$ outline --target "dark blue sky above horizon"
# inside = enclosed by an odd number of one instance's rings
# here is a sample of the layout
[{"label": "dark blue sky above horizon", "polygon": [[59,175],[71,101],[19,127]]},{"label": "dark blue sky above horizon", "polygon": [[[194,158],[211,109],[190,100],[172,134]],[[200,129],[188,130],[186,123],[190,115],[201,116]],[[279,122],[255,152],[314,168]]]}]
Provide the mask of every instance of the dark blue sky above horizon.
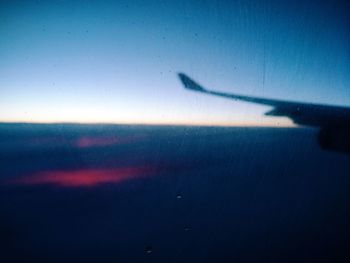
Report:
[{"label": "dark blue sky above horizon", "polygon": [[290,124],[284,119],[262,117],[265,107],[205,96],[184,90],[177,77],[177,72],[184,72],[209,88],[228,92],[297,101],[350,106],[350,39],[349,4],[343,1],[270,1],[0,1],[0,121],[51,122],[94,122],[184,124],[261,125]]}]

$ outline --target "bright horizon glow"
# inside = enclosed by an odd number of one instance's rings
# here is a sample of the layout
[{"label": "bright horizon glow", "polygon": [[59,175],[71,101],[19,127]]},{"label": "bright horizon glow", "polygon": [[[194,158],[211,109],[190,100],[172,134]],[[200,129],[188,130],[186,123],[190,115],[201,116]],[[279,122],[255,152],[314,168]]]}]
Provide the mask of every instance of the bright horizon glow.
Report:
[{"label": "bright horizon glow", "polygon": [[259,116],[249,115],[243,112],[241,115],[232,113],[232,115],[224,116],[224,118],[219,119],[214,116],[205,116],[209,118],[202,118],[195,116],[187,119],[180,116],[172,116],[168,118],[163,116],[159,116],[155,114],[153,116],[149,116],[146,120],[141,118],[136,118],[132,116],[125,118],[119,118],[119,119],[111,114],[103,116],[97,112],[97,113],[90,112],[77,115],[65,115],[68,117],[63,117],[58,114],[54,115],[46,114],[48,115],[40,114],[36,115],[34,118],[24,119],[20,117],[0,120],[0,122],[15,123],[41,123],[45,124],[64,123],[75,124],[73,123],[82,124],[115,124],[138,125],[168,125],[191,126],[242,126],[273,127],[297,127],[289,118],[281,117],[268,117],[262,118]]}]

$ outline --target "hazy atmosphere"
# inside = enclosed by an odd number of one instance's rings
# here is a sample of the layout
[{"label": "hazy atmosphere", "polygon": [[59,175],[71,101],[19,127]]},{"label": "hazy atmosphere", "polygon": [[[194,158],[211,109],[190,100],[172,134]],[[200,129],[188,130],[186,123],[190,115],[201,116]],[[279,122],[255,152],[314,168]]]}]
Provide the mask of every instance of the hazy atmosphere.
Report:
[{"label": "hazy atmosphere", "polygon": [[350,1],[293,0],[167,1],[0,1],[0,262],[70,263],[161,262],[279,262],[350,262],[350,5]]}]

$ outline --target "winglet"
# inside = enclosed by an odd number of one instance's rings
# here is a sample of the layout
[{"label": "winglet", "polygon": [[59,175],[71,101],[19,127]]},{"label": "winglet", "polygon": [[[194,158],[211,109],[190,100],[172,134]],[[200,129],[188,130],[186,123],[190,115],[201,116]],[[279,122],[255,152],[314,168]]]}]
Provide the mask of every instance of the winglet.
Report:
[{"label": "winglet", "polygon": [[182,73],[178,73],[178,75],[185,88],[196,91],[206,92],[206,90],[200,85],[194,81],[189,77],[186,74]]}]

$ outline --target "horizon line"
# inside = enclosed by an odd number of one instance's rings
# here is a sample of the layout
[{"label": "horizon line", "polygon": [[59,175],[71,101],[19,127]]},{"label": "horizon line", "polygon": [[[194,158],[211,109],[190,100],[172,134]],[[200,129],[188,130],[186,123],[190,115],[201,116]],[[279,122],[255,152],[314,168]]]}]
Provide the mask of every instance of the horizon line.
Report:
[{"label": "horizon line", "polygon": [[303,127],[294,124],[288,125],[290,124],[281,123],[268,125],[264,124],[242,123],[226,123],[228,124],[220,123],[172,123],[171,122],[165,123],[160,123],[152,122],[148,123],[144,122],[83,122],[61,121],[50,121],[46,122],[38,121],[6,121],[0,120],[0,124],[21,124],[44,125],[102,125],[100,126],[107,125],[116,125],[123,126],[121,125],[130,126],[166,126],[199,127],[250,127],[255,128],[253,127],[265,128],[263,127],[270,128],[298,128]]}]

